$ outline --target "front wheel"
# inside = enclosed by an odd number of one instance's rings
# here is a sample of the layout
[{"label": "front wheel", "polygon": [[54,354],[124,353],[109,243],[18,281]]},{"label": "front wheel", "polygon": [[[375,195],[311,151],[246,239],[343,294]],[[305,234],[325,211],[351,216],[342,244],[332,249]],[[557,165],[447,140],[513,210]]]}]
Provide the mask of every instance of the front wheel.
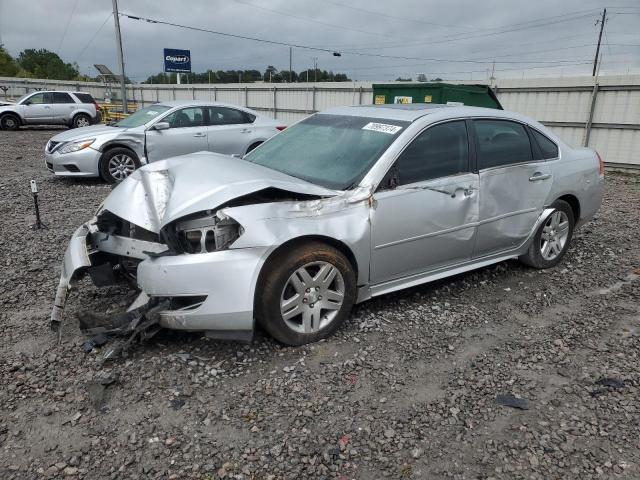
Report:
[{"label": "front wheel", "polygon": [[574,214],[569,204],[562,200],[558,200],[551,205],[554,210],[538,229],[530,246],[526,254],[519,258],[524,263],[535,268],[544,269],[553,267],[559,263],[568,249],[573,233],[575,222]]},{"label": "front wheel", "polygon": [[355,301],[356,289],[356,277],[350,262],[340,251],[326,244],[317,242],[310,242],[286,250],[270,260],[265,267],[256,295],[256,318],[269,334],[277,340],[288,345],[301,345],[318,341],[329,336],[335,332],[348,316]]},{"label": "front wheel", "polygon": [[0,118],[0,126],[2,130],[16,130],[20,127],[20,122],[19,118],[15,115],[11,114],[6,114]]},{"label": "front wheel", "polygon": [[132,151],[126,148],[114,148],[104,153],[101,158],[99,164],[99,168],[100,176],[106,181],[110,183],[118,183],[122,181],[137,169],[140,165],[138,158]]}]

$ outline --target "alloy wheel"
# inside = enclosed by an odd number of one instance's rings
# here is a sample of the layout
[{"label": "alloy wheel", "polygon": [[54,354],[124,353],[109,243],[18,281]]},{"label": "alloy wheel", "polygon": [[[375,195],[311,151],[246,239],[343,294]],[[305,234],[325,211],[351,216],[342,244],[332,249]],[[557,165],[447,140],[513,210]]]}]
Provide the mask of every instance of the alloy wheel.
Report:
[{"label": "alloy wheel", "polygon": [[108,164],[108,170],[110,175],[117,181],[122,181],[134,171],[136,167],[134,159],[132,157],[125,154],[117,154],[110,158]]},{"label": "alloy wheel", "polygon": [[77,118],[75,123],[77,127],[85,127],[90,125],[90,123],[88,119],[84,116],[80,116],[82,117]]},{"label": "alloy wheel", "polygon": [[565,212],[556,209],[549,217],[545,223],[543,229],[540,239],[540,250],[543,258],[548,261],[556,259],[562,252],[567,242],[569,231],[569,219]]},{"label": "alloy wheel", "polygon": [[335,266],[325,261],[315,261],[304,265],[293,272],[285,284],[280,298],[280,309],[282,318],[288,327],[297,332],[307,334],[314,333],[324,328],[332,322],[342,306],[345,295],[345,284],[343,276]]}]

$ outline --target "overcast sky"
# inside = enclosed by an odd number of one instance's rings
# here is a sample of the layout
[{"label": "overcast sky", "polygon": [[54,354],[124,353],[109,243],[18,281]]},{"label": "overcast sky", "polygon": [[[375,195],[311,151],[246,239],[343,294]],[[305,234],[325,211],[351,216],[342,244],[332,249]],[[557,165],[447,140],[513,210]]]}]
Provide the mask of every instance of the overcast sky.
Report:
[{"label": "overcast sky", "polygon": [[[594,25],[607,2],[599,0],[450,0],[446,1],[402,0],[375,2],[368,0],[119,0],[119,12],[211,30],[339,51],[343,56],[335,57],[330,52],[293,48],[293,70],[300,71],[313,66],[313,57],[318,57],[318,68],[347,73],[351,78],[361,80],[391,80],[399,76],[415,78],[420,72],[431,78],[486,80],[495,58],[495,77],[590,75],[599,26]],[[103,63],[117,72],[112,0],[0,0],[0,40],[13,56],[27,48],[45,48],[55,51],[67,62],[78,62],[82,73],[96,75],[93,63]],[[268,64],[287,71],[289,62],[289,47],[262,43],[121,18],[126,74],[136,82],[162,70],[162,48],[191,49],[193,71],[255,68],[263,72]],[[636,0],[614,0],[605,29],[602,73],[640,73],[640,2]]]}]

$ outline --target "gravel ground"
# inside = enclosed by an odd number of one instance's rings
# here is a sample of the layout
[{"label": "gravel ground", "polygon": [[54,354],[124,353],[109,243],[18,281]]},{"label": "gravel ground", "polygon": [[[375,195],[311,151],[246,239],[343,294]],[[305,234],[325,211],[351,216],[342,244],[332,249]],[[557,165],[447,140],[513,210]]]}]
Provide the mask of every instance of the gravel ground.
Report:
[{"label": "gravel ground", "polygon": [[[3,273],[0,283],[1,321],[0,368],[0,479],[62,478],[112,479],[157,478],[243,479],[318,478],[450,478],[461,479],[640,478],[640,283],[630,271],[640,275],[640,177],[608,174],[605,202],[596,219],[576,234],[571,249],[559,267],[539,273],[514,261],[379,298],[357,307],[347,324],[330,340],[300,348],[286,348],[261,335],[251,344],[216,342],[195,334],[164,333],[150,342],[134,348],[129,357],[100,366],[99,355],[81,353],[77,316],[82,311],[115,312],[124,309],[132,295],[119,288],[97,289],[84,280],[69,300],[62,344],[58,346],[48,328],[48,318],[66,244],[73,229],[90,217],[111,188],[99,181],[70,181],[52,178],[43,166],[42,147],[55,130],[34,129],[0,133],[0,206]],[[32,177],[40,182],[42,215],[50,229],[37,232],[29,228],[34,221],[28,182]],[[496,404],[496,394],[514,394],[527,400],[526,410]]]}]

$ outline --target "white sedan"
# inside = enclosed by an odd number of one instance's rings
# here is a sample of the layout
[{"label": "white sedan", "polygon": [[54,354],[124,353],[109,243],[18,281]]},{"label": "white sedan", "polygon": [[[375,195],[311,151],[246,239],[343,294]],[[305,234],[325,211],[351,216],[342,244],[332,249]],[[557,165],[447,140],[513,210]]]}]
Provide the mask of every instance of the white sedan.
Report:
[{"label": "white sedan", "polygon": [[58,176],[101,177],[112,184],[122,181],[140,166],[154,161],[200,151],[208,151],[230,155],[242,156],[286,127],[284,123],[277,121],[246,108],[215,102],[191,101],[161,102],[142,109],[113,125],[99,125],[63,132],[50,139],[45,148],[45,162],[48,169]]}]

